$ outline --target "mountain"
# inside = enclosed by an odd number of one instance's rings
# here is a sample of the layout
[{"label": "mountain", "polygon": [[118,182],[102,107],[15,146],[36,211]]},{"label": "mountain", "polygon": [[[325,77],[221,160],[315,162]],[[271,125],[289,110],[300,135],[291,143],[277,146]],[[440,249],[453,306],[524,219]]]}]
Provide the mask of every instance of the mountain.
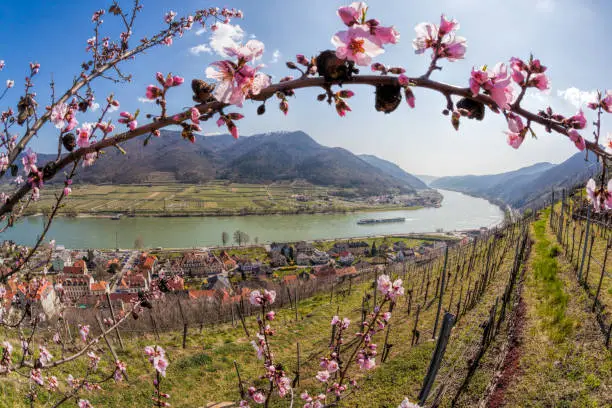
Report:
[{"label": "mountain", "polygon": [[360,158],[373,166],[390,175],[402,181],[418,190],[424,190],[429,188],[423,181],[411,174],[406,172],[394,163],[384,160],[372,155],[363,154],[358,156]]},{"label": "mountain", "polygon": [[237,140],[228,135],[197,137],[194,144],[184,141],[179,132],[164,130],[161,138],[151,138],[148,145],[144,146],[142,140],[131,140],[122,145],[125,155],[117,149],[107,148],[105,159],[97,161],[91,168],[87,168],[78,176],[82,181],[93,183],[114,183],[121,184],[167,182],[200,183],[218,179],[248,183],[269,183],[279,181],[304,180],[316,185],[354,188],[364,193],[371,194],[394,192],[408,194],[427,189],[426,185],[394,164],[373,156],[359,157],[344,149],[322,146],[304,132],[277,132],[243,137]]},{"label": "mountain", "polygon": [[473,175],[442,177],[431,182],[432,187],[457,191],[508,204],[515,208],[522,208],[535,205],[548,199],[552,189],[571,188],[586,181],[590,176],[598,171],[598,165],[596,160],[592,155],[585,164],[584,153],[577,153],[564,162],[557,165],[549,163],[539,163],[513,171],[499,174],[477,176]]}]

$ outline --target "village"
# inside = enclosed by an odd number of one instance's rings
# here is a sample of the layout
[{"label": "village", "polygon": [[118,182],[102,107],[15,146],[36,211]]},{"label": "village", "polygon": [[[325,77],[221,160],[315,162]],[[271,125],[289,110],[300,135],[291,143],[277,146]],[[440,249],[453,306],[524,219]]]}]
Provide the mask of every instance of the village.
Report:
[{"label": "village", "polygon": [[[261,245],[183,249],[125,250],[73,250],[57,244],[39,252],[36,258],[30,260],[30,272],[37,276],[28,286],[11,277],[5,286],[0,288],[0,300],[4,310],[10,310],[11,305],[29,301],[33,310],[49,318],[68,308],[85,309],[111,304],[120,313],[152,289],[174,294],[182,299],[206,301],[219,304],[230,304],[239,302],[253,290],[274,285],[298,285],[304,281],[341,281],[388,265],[417,263],[438,253],[448,245],[465,244],[484,231],[474,230],[455,234],[422,236],[414,235],[362,239],[269,244]],[[27,249],[5,240],[0,249],[1,268],[6,272],[11,259],[15,259]]]}]

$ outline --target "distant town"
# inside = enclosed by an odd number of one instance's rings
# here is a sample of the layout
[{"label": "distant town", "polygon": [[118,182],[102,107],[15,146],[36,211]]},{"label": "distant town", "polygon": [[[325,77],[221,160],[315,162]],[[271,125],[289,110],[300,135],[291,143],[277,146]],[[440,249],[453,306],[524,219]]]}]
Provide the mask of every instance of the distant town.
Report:
[{"label": "distant town", "polygon": [[[408,264],[427,259],[448,245],[469,243],[474,237],[488,230],[477,230],[427,235],[416,234],[358,239],[287,243],[276,243],[261,245],[214,247],[209,248],[130,250],[126,249],[104,250],[68,249],[59,244],[41,251],[30,262],[28,272],[37,275],[37,285],[25,285],[17,278],[10,278],[0,297],[5,310],[13,304],[18,304],[26,298],[35,300],[34,309],[50,318],[65,308],[87,309],[111,302],[119,313],[124,311],[144,293],[156,288],[163,292],[171,292],[184,299],[197,299],[226,304],[237,303],[252,290],[272,284],[295,285],[302,281],[348,279],[378,266],[401,263]],[[10,261],[26,248],[5,240],[0,248],[0,261],[2,272],[8,272]]]}]

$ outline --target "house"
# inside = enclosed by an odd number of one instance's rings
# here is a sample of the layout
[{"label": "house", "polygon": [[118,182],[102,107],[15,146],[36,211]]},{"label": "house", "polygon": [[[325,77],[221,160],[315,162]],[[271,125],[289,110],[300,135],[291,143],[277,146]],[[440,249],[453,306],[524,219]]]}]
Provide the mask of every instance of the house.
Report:
[{"label": "house", "polygon": [[94,282],[90,284],[90,294],[93,295],[102,295],[106,293],[108,291],[109,287],[107,282],[103,281],[98,281],[100,282]]},{"label": "house", "polygon": [[55,290],[51,282],[44,278],[38,279],[34,278],[28,283],[18,283],[14,280],[12,285],[8,285],[11,289],[11,296],[14,300],[16,298],[22,301],[28,300],[33,306],[32,314],[35,315],[40,312],[42,312],[48,317],[52,316],[57,312],[58,301]]},{"label": "house", "polygon": [[[77,273],[80,268],[73,266],[69,267],[64,267],[64,272],[56,277],[56,281],[62,289],[62,294],[71,301],[75,301],[84,296],[90,295],[90,288],[94,281],[93,277],[89,274]],[[73,268],[77,269],[76,273],[72,273],[75,272]]]},{"label": "house", "polygon": [[314,254],[314,250],[315,250],[314,246],[310,243],[303,241],[299,241],[296,245],[295,249],[298,254],[301,253],[305,254],[308,256],[310,256]]},{"label": "house", "polygon": [[61,257],[57,256],[52,260],[51,270],[55,272],[59,272],[62,271],[65,265],[65,261]]},{"label": "house", "polygon": [[362,241],[359,241],[355,242],[349,242],[348,244],[348,248],[344,249],[356,256],[364,255],[365,253],[369,251],[370,246],[366,242]]},{"label": "house", "polygon": [[177,275],[175,275],[171,277],[166,279],[165,282],[166,287],[171,291],[180,291],[184,290],[184,279]]},{"label": "house", "polygon": [[121,293],[132,293],[136,294],[140,291],[147,291],[149,288],[149,280],[141,273],[134,272],[129,270],[122,278],[116,289],[116,292]]},{"label": "house", "polygon": [[341,265],[348,266],[352,265],[353,261],[354,263],[355,258],[353,254],[347,251],[341,252],[338,261]]},{"label": "house", "polygon": [[231,290],[232,286],[227,277],[222,275],[217,275],[209,277],[205,289],[210,290]]},{"label": "house", "polygon": [[205,253],[198,253],[193,251],[191,252],[185,253],[181,261],[181,266],[186,274],[192,277],[199,277],[221,273],[224,269],[224,264],[216,257],[212,254],[207,252]]},{"label": "house", "polygon": [[310,265],[310,257],[308,254],[301,252],[299,252],[296,258],[296,264],[301,266],[305,266]]},{"label": "house", "polygon": [[77,259],[71,266],[64,266],[61,272],[65,275],[87,275],[88,273],[88,269],[85,261],[81,259]]},{"label": "house", "polygon": [[398,241],[394,243],[393,244],[393,250],[397,252],[403,250],[407,248],[407,246],[405,242],[403,241]]},{"label": "house", "polygon": [[275,267],[282,267],[287,265],[287,261],[286,257],[279,252],[272,252],[270,263],[270,266]]},{"label": "house", "polygon": [[143,255],[140,267],[141,270],[146,271],[152,273],[157,265],[157,257],[155,256],[148,255],[144,252]]},{"label": "house", "polygon": [[315,249],[315,250],[311,258],[312,263],[316,265],[320,265],[325,264],[330,261],[330,256],[326,252]]}]

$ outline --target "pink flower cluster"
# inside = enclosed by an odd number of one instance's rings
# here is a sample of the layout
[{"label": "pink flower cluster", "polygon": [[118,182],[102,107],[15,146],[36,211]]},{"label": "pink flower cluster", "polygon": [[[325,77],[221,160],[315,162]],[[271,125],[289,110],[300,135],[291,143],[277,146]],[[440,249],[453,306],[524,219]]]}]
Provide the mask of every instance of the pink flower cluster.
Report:
[{"label": "pink flower cluster", "polygon": [[90,326],[88,325],[83,325],[79,324],[78,327],[79,335],[80,335],[83,342],[86,342],[90,331]]},{"label": "pink flower cluster", "polygon": [[525,127],[522,121],[521,117],[511,112],[507,114],[507,120],[509,131],[506,131],[508,144],[515,149],[518,149],[522,143],[525,137],[528,128]]},{"label": "pink flower cluster", "polygon": [[528,64],[518,58],[514,57],[510,59],[510,65],[512,69],[512,78],[521,88],[534,87],[540,90],[546,90],[550,88],[550,83],[548,78],[544,73],[548,67],[542,65],[538,59],[531,58]]},{"label": "pink flower cluster", "polygon": [[612,179],[610,179],[605,189],[603,185],[598,190],[596,183],[592,178],[586,183],[586,193],[588,201],[592,204],[596,212],[603,210],[612,210]]},{"label": "pink flower cluster", "polygon": [[337,14],[348,28],[347,30],[338,32],[332,37],[331,42],[336,48],[336,54],[338,58],[354,61],[358,65],[366,66],[370,64],[372,58],[384,53],[383,45],[390,44],[396,44],[400,37],[399,33],[393,26],[389,27],[385,27],[381,26],[379,21],[375,19],[366,20],[366,16],[368,8],[366,2],[355,2],[350,5],[338,8]]},{"label": "pink flower cluster", "polygon": [[165,76],[160,72],[156,72],[156,78],[158,82],[162,88],[152,84],[147,86],[146,93],[146,98],[150,100],[155,100],[159,98],[163,98],[167,89],[174,87],[179,86],[184,83],[184,78],[174,75],[170,73]]},{"label": "pink flower cluster", "polygon": [[124,111],[120,113],[120,119],[118,119],[118,122],[127,125],[129,129],[133,131],[137,128],[138,124],[137,120],[136,115],[132,115],[130,112]]},{"label": "pink flower cluster", "polygon": [[52,107],[51,112],[50,119],[57,129],[61,129],[63,133],[64,132],[68,132],[74,129],[78,125],[78,121],[76,120],[75,113],[77,109],[76,104],[72,103],[68,105],[64,103],[57,103]]},{"label": "pink flower cluster", "polygon": [[433,50],[432,59],[445,58],[452,62],[463,59],[467,48],[466,39],[456,35],[455,31],[461,26],[455,19],[449,20],[442,14],[439,26],[433,23],[420,23],[415,28],[417,36],[413,41],[413,45],[416,54],[421,54],[430,48]]},{"label": "pink flower cluster", "polygon": [[324,401],[325,403],[326,395],[324,394],[320,394],[316,396],[310,396],[308,392],[306,391],[300,395],[300,397],[305,403],[303,407],[306,408],[321,408],[325,406]]},{"label": "pink flower cluster", "polygon": [[206,70],[207,77],[218,81],[213,94],[216,100],[224,103],[241,106],[246,99],[261,92],[261,90],[269,86],[271,83],[270,77],[264,73],[258,72],[261,66],[254,66],[247,64],[250,62],[260,58],[263,54],[264,50],[264,44],[257,40],[249,40],[245,45],[241,45],[235,48],[225,48],[225,53],[230,56],[237,58],[237,62],[227,60],[223,60],[214,62]]},{"label": "pink flower cluster", "polygon": [[399,408],[421,408],[421,406],[415,403],[410,402],[408,398],[405,398],[400,404],[398,407]]},{"label": "pink flower cluster", "polygon": [[146,346],[144,350],[145,355],[148,357],[149,361],[158,373],[165,377],[168,365],[168,361],[165,357],[165,352],[163,348],[159,346],[156,345],[152,346]]},{"label": "pink flower cluster", "polygon": [[590,102],[588,105],[589,108],[595,110],[599,108],[600,107],[605,111],[609,113],[612,113],[612,90],[607,90],[606,92],[598,101],[594,102]]},{"label": "pink flower cluster", "polygon": [[378,277],[377,286],[378,289],[385,297],[393,302],[398,298],[396,297],[402,296],[404,293],[403,283],[401,279],[397,279],[392,282],[388,275],[384,274]]},{"label": "pink flower cluster", "polygon": [[264,289],[263,293],[258,290],[254,290],[250,295],[249,299],[251,304],[257,306],[266,305],[270,305],[274,303],[276,297],[276,293],[273,289],[269,291]]},{"label": "pink flower cluster", "polygon": [[508,75],[507,66],[503,63],[498,63],[492,70],[488,70],[488,66],[484,66],[479,69],[472,68],[470,80],[470,86],[473,96],[477,96],[480,90],[483,89],[485,93],[490,96],[501,109],[509,109],[513,99],[513,90],[509,73]]}]

